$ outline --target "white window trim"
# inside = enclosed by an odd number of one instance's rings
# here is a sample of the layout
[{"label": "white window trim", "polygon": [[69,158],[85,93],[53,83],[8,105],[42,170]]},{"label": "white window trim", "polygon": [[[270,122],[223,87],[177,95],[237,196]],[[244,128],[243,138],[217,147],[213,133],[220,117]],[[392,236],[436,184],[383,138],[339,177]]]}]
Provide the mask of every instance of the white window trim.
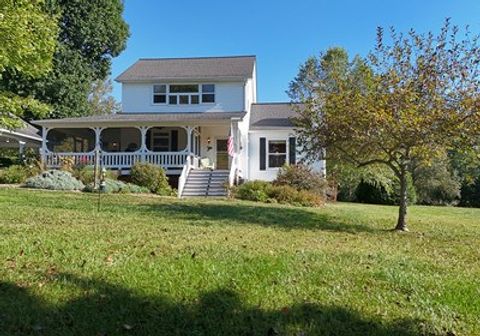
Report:
[{"label": "white window trim", "polygon": [[[270,155],[274,155],[278,156],[282,155],[286,155],[285,159],[285,163],[288,164],[289,153],[288,138],[287,139],[277,138],[267,138],[266,141],[266,169],[272,171],[278,170],[282,167],[272,167],[270,166],[269,157]],[[280,141],[285,142],[286,147],[286,151],[285,154],[281,153],[270,153],[269,147],[269,143],[272,141]]]},{"label": "white window trim", "polygon": [[[151,87],[151,105],[156,106],[188,106],[211,105],[215,105],[217,100],[216,85],[215,83],[178,83],[172,84],[174,83],[169,84],[161,83],[154,83]],[[170,85],[198,85],[198,92],[192,93],[194,92],[178,93],[170,93]],[[159,85],[166,85],[166,91],[164,94],[166,97],[166,103],[154,103],[154,95],[160,95],[163,93],[154,93],[154,86]],[[203,102],[202,97],[203,94],[214,94],[214,102]],[[204,85],[214,85],[214,92],[203,92],[202,87]],[[187,94],[189,102],[188,104],[180,104],[180,96],[182,96]],[[191,104],[191,95],[198,95],[199,103],[197,104]],[[177,96],[177,104],[169,104],[169,96]]]},{"label": "white window trim", "polygon": [[[168,103],[168,94],[169,86],[168,84],[160,83],[156,83],[151,86],[151,90],[152,94],[151,95],[151,104],[154,105],[167,105]],[[166,97],[166,102],[164,103],[155,103],[154,100],[154,96],[156,95],[165,95]],[[161,85],[165,85],[166,87],[166,92],[164,93],[155,93],[155,91],[154,87],[156,86],[160,86]]]}]

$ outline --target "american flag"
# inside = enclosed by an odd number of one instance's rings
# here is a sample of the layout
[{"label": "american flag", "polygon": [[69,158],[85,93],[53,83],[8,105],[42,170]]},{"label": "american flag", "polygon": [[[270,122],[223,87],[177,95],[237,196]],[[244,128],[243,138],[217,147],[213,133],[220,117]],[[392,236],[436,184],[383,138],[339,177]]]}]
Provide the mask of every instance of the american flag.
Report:
[{"label": "american flag", "polygon": [[234,156],[234,146],[232,132],[230,131],[227,142],[227,151],[229,156],[232,157]]}]

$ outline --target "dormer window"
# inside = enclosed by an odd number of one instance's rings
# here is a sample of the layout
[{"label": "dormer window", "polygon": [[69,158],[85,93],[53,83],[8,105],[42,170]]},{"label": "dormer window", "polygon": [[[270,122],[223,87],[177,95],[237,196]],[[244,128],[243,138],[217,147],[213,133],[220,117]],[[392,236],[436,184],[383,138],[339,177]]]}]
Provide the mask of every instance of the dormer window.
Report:
[{"label": "dormer window", "polygon": [[153,85],[153,103],[156,104],[181,105],[196,105],[201,103],[204,104],[208,104],[215,103],[215,85],[213,84],[161,84]]}]

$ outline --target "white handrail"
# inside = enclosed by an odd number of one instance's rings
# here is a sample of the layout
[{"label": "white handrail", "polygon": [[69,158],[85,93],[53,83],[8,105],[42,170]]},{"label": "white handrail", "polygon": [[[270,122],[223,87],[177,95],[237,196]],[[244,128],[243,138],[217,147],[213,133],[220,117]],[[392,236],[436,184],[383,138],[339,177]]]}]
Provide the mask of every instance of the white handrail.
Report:
[{"label": "white handrail", "polygon": [[186,181],[189,173],[191,169],[191,156],[189,155],[186,159],[185,165],[183,167],[182,172],[178,180],[178,198],[181,198],[182,196],[183,190],[185,186]]}]

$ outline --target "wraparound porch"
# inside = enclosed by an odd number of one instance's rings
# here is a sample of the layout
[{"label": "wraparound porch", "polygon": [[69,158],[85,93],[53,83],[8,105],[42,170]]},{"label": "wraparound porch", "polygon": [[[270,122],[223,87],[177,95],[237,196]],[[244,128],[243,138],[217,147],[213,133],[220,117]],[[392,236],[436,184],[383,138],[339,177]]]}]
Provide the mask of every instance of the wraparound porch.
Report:
[{"label": "wraparound porch", "polygon": [[[50,168],[58,168],[64,158],[71,158],[76,165],[93,165],[96,161],[107,169],[115,169],[127,174],[131,166],[137,162],[146,162],[161,166],[171,175],[180,175],[187,162],[187,158],[191,158],[189,168],[195,168],[201,158],[208,159],[214,169],[229,170],[234,162],[238,162],[238,154],[241,149],[239,123],[245,113],[230,112],[226,113],[207,113],[132,114],[127,114],[61,119],[43,120],[35,122],[43,127],[41,155],[46,166]],[[227,145],[229,136],[232,137],[234,156],[228,156]]]}]

